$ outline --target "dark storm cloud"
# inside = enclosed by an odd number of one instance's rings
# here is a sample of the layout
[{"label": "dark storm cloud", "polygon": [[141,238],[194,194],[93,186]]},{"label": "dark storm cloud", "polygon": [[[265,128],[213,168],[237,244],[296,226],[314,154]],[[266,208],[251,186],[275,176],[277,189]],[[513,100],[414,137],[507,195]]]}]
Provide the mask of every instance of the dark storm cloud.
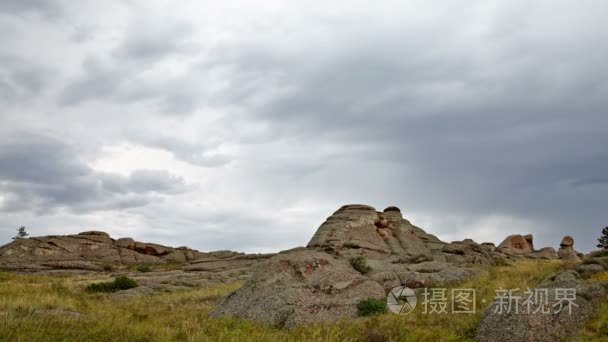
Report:
[{"label": "dark storm cloud", "polygon": [[47,212],[59,208],[66,207],[78,212],[94,210],[106,210],[142,206],[155,199],[159,199],[160,195],[180,193],[186,190],[183,180],[166,171],[146,170],[136,170],[127,177],[116,174],[96,172],[80,159],[79,152],[70,145],[53,138],[25,133],[20,135],[11,135],[3,139],[0,144],[0,187],[3,199],[2,211],[32,210]]},{"label": "dark storm cloud", "polygon": [[20,14],[35,13],[40,14],[47,17],[54,17],[60,13],[61,9],[57,2],[53,0],[2,0],[0,3],[0,13],[11,14]]},{"label": "dark storm cloud", "polygon": [[0,100],[4,100],[7,104],[14,104],[18,102],[34,98],[40,95],[50,83],[54,72],[33,62],[14,56],[0,54],[0,90]]},{"label": "dark storm cloud", "polygon": [[[509,36],[488,35],[486,46],[496,47],[496,58],[482,59],[472,53],[470,45],[443,45],[454,37],[425,37],[425,32],[417,32],[419,41],[426,42],[426,46],[412,46],[403,37],[382,34],[370,44],[364,41],[341,50],[336,47],[336,54],[322,63],[309,65],[297,57],[279,59],[273,51],[264,52],[262,48],[227,55],[237,75],[260,79],[270,75],[283,75],[266,82],[262,81],[251,91],[238,82],[225,95],[227,99],[243,99],[256,119],[267,122],[276,136],[297,141],[317,140],[345,143],[344,155],[358,155],[360,162],[388,161],[403,169],[403,179],[395,183],[395,192],[416,193],[416,201],[404,200],[410,210],[436,210],[441,215],[457,214],[470,217],[496,214],[525,218],[553,228],[551,232],[540,233],[541,242],[566,234],[578,234],[583,248],[589,248],[595,232],[606,221],[604,199],[608,194],[604,175],[608,173],[608,138],[606,134],[608,99],[608,68],[600,61],[608,58],[608,50],[599,47],[607,30],[588,35],[582,29],[565,39],[546,43],[531,35],[522,35],[516,42]],[[262,104],[247,100],[260,97],[271,88],[288,89]],[[593,50],[593,55],[572,54],[569,50],[573,45],[584,51]],[[360,154],[359,146],[369,146],[368,153]],[[594,184],[593,189],[581,189],[577,186]]]},{"label": "dark storm cloud", "polygon": [[[119,107],[145,104],[136,110],[146,112],[109,123],[104,132],[121,132],[126,127],[145,128],[128,130],[118,139],[170,152],[177,159],[198,166],[196,174],[221,188],[232,182],[247,197],[277,211],[300,200],[327,205],[327,215],[346,202],[402,206],[404,213],[415,212],[438,218],[443,225],[429,228],[434,234],[461,232],[461,238],[472,237],[464,223],[496,215],[527,223],[541,245],[557,246],[562,235],[574,234],[579,249],[590,249],[600,228],[606,226],[608,119],[608,51],[605,47],[608,34],[604,21],[605,3],[530,5],[514,1],[490,6],[456,6],[456,11],[440,6],[383,13],[369,9],[364,17],[346,15],[328,16],[301,12],[256,18],[235,16],[236,30],[231,20],[215,24],[156,13],[142,15],[135,1],[126,25],[107,25],[125,32],[107,34],[101,24],[94,36],[111,38],[73,62],[73,71],[58,89],[59,112],[83,111],[82,117],[104,115],[105,105]],[[169,194],[185,191],[182,180],[165,171],[135,171],[129,176],[96,172],[80,160],[74,144],[28,137],[19,145],[16,138],[2,144],[0,179],[4,211],[68,207],[78,211],[140,207]],[[183,217],[179,209],[191,203],[178,203],[160,214],[142,210],[161,237],[175,235],[169,226],[212,227],[206,248],[268,246],[290,234],[280,235],[280,221],[237,211],[220,190],[217,206],[227,205],[225,213]],[[0,69],[0,100],[17,105],[44,92],[52,79],[35,69],[34,63],[10,64]],[[34,1],[11,1],[0,4],[0,11],[20,14],[46,11]],[[501,226],[496,241],[508,233],[526,233],[519,227]],[[205,168],[227,166],[231,174],[218,175]],[[90,125],[83,119],[87,133],[105,135]],[[407,21],[408,11],[427,19]],[[223,145],[236,146],[234,155],[223,152]],[[222,119],[198,121],[210,113]],[[57,116],[57,126],[68,120]],[[213,26],[207,35],[206,24]]]}]

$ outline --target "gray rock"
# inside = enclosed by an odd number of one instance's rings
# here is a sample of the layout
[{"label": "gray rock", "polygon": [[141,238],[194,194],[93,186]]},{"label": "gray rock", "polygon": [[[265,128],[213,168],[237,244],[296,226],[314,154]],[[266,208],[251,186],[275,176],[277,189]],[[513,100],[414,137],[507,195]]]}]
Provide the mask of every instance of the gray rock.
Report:
[{"label": "gray rock", "polygon": [[576,270],[580,275],[583,279],[587,279],[593,276],[594,275],[605,271],[605,269],[602,265],[596,264],[583,264],[576,267]]},{"label": "gray rock", "polygon": [[533,253],[533,239],[531,234],[529,234],[524,236],[520,235],[511,235],[506,238],[496,249],[496,251],[509,255],[527,255]]},{"label": "gray rock", "polygon": [[534,252],[529,256],[536,258],[542,259],[553,260],[558,258],[558,255],[554,248],[550,247],[546,247]]},{"label": "gray rock", "polygon": [[338,259],[330,254],[309,250],[276,255],[258,266],[252,279],[241,288],[227,297],[212,313],[211,317],[230,316],[286,327],[335,322],[339,319],[357,317],[356,305],[361,300],[369,298],[385,298],[385,292],[382,286],[353,269],[347,261]]},{"label": "gray rock", "polygon": [[131,238],[120,238],[115,241],[115,245],[118,247],[129,249],[135,249],[135,241]]},{"label": "gray rock", "polygon": [[577,336],[582,326],[596,311],[600,303],[606,295],[604,288],[598,284],[589,284],[579,280],[576,272],[566,271],[551,277],[555,279],[547,284],[549,308],[553,310],[552,305],[558,302],[556,296],[555,288],[576,289],[576,298],[574,302],[577,306],[572,306],[571,310],[565,309],[558,313],[554,311],[547,314],[528,312],[522,299],[518,306],[519,315],[515,310],[515,304],[510,312],[497,312],[499,302],[492,303],[485,312],[478,327],[476,341],[503,341],[507,342],[532,341],[537,342],[563,340],[577,340]]}]

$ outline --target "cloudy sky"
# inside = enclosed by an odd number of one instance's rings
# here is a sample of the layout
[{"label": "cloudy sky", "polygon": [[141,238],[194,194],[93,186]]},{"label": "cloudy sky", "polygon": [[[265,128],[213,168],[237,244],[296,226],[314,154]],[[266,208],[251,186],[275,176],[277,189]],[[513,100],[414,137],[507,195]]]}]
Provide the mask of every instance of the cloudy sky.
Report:
[{"label": "cloudy sky", "polygon": [[344,203],[365,203],[377,208],[398,205],[407,219],[448,241],[470,238],[498,243],[509,233],[534,233],[537,246],[558,246],[562,236],[571,233],[579,250],[592,250],[603,226],[608,225],[608,4],[604,1],[330,1],[118,1],[0,0],[0,244],[9,241],[19,226],[26,225],[31,235],[64,234],[93,229],[108,231],[111,235],[209,250],[228,249],[252,252],[276,251],[306,244],[322,221]]}]

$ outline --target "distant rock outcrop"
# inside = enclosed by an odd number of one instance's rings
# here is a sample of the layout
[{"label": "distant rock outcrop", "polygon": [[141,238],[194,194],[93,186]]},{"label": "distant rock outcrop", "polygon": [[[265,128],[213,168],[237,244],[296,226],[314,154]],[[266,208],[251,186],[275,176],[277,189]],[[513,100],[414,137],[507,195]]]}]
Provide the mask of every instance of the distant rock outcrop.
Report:
[{"label": "distant rock outcrop", "polygon": [[571,260],[581,260],[582,255],[574,250],[574,239],[570,236],[565,236],[560,243],[560,247],[557,253],[560,259]]},{"label": "distant rock outcrop", "polygon": [[[86,231],[75,235],[59,236],[47,236],[18,239],[6,245],[0,247],[0,269],[24,271],[73,270],[102,271],[106,269],[137,264],[159,264],[172,262],[185,264],[184,271],[204,271],[217,272],[229,269],[239,269],[251,273],[249,269],[243,269],[245,265],[249,267],[258,262],[266,259],[272,255],[247,254],[229,251],[203,252],[185,247],[175,248],[153,243],[136,242],[131,238],[112,239],[107,233],[99,231]],[[214,268],[208,262],[216,262]]]},{"label": "distant rock outcrop", "polygon": [[531,234],[523,236],[524,235],[510,235],[497,247],[497,251],[505,254],[512,255],[526,255],[530,254],[534,251],[533,242],[533,238]]}]

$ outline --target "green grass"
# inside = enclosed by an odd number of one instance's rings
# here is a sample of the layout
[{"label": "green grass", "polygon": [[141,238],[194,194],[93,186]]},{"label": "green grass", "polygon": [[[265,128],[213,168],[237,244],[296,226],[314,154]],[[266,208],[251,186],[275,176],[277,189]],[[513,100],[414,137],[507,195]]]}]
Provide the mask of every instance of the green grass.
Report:
[{"label": "green grass", "polygon": [[387,302],[385,298],[379,299],[373,298],[370,298],[360,301],[357,306],[358,310],[360,316],[370,316],[376,314],[381,314],[387,312]]},{"label": "green grass", "polygon": [[359,272],[363,274],[369,273],[372,269],[368,264],[366,259],[362,256],[355,256],[357,257],[350,258],[349,261],[352,267]]},{"label": "green grass", "polygon": [[86,292],[116,292],[120,290],[125,290],[137,287],[138,283],[134,280],[125,276],[120,276],[115,278],[115,280],[111,282],[101,282],[89,284],[86,288]]},{"label": "green grass", "polygon": [[136,271],[144,273],[151,272],[152,270],[151,266],[147,264],[144,264],[136,266]]},{"label": "green grass", "polygon": [[[477,314],[441,315],[430,315],[422,313],[420,304],[413,313],[401,316],[389,313],[342,321],[334,325],[306,327],[286,330],[235,319],[212,319],[207,316],[222,297],[240,287],[239,283],[209,288],[199,288],[178,292],[131,298],[126,300],[111,300],[108,294],[102,293],[90,294],[85,289],[90,283],[109,279],[108,275],[90,276],[37,276],[0,272],[0,341],[348,341],[472,341],[478,323],[487,303],[482,303],[482,298],[490,302],[494,296],[494,290],[500,287],[507,289],[533,287],[549,274],[569,265],[554,261],[523,261],[510,266],[502,266],[489,269],[488,276],[454,285],[460,288],[474,288],[477,292]],[[584,333],[591,340],[603,333],[608,319],[608,303],[605,303],[599,316]],[[59,309],[82,313],[77,320],[67,316],[37,315],[36,310]]]}]

